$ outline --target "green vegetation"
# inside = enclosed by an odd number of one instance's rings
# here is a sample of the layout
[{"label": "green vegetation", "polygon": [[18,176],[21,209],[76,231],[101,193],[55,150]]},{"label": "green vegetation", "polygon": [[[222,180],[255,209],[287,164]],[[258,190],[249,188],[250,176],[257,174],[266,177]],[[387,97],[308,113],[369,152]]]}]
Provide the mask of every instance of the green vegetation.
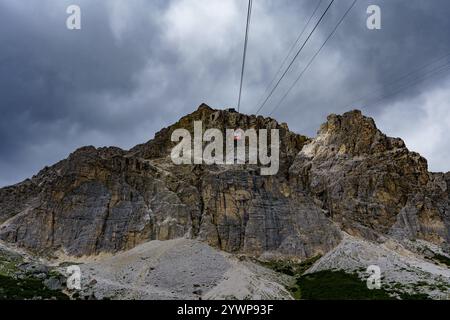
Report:
[{"label": "green vegetation", "polygon": [[317,261],[322,257],[317,256],[299,263],[279,260],[261,263],[265,266],[272,269],[277,272],[295,277],[295,282],[292,286],[288,288],[295,299],[322,300],[330,300],[353,299],[357,300],[372,299],[384,299],[382,300],[394,299],[384,290],[369,290],[365,282],[360,279],[357,274],[351,274],[341,271],[322,271],[315,273],[304,275],[305,272]]},{"label": "green vegetation", "polygon": [[2,251],[0,251],[0,275],[7,276],[12,276],[17,270],[17,265],[23,261],[20,257],[16,256],[9,255],[5,253]]},{"label": "green vegetation", "polygon": [[399,296],[402,300],[428,300],[430,299],[428,295],[423,293],[412,294],[404,293],[400,293]]},{"label": "green vegetation", "polygon": [[51,290],[46,287],[41,280],[33,278],[15,279],[8,276],[0,275],[0,300],[12,300],[35,299],[52,299],[65,300],[69,297],[59,291]]},{"label": "green vegetation", "polygon": [[[416,294],[405,293],[406,289],[401,283],[391,283],[384,288],[371,290],[367,288],[366,282],[361,279],[357,273],[348,273],[340,270],[338,271],[327,270],[309,274],[304,274],[321,256],[317,256],[300,263],[279,260],[267,262],[258,261],[265,266],[272,269],[277,272],[294,277],[294,282],[288,289],[295,299],[318,300],[393,300],[397,299],[408,300],[424,300],[429,299],[428,295],[420,293]],[[360,273],[366,271],[361,268]]]},{"label": "green vegetation", "polygon": [[357,274],[351,274],[341,271],[331,271],[327,270],[301,276],[296,279],[296,284],[290,289],[296,299],[319,300],[392,300],[393,298],[389,295],[387,291],[380,289],[369,290],[364,282],[359,278]]},{"label": "green vegetation", "polygon": [[449,267],[450,267],[450,258],[446,256],[439,254],[435,254],[432,259],[440,263],[444,264]]},{"label": "green vegetation", "polygon": [[404,291],[405,287],[398,283],[391,283],[391,286],[385,286],[385,288],[372,290],[368,289],[365,281],[361,280],[357,273],[347,273],[343,271],[336,271],[327,270],[296,277],[295,285],[290,289],[295,299],[320,300],[392,300],[396,299],[409,300],[426,300],[430,299],[428,295],[423,293],[417,293],[411,294]]},{"label": "green vegetation", "polygon": [[[44,283],[44,279],[39,279],[28,273],[21,271],[18,267],[24,260],[18,255],[14,255],[8,252],[0,250],[0,300],[12,300],[35,299],[68,299],[68,296],[57,290],[50,290]],[[51,276],[55,273],[51,272],[47,274],[47,278]]]}]

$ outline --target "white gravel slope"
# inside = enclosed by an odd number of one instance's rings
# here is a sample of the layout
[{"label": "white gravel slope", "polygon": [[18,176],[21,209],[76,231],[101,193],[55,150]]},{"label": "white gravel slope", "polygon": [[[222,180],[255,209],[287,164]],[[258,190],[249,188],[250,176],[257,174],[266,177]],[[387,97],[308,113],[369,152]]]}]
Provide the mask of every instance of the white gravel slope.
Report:
[{"label": "white gravel slope", "polygon": [[248,262],[242,262],[230,255],[219,251],[203,243],[194,240],[182,239],[165,241],[150,241],[128,251],[108,257],[104,257],[92,262],[88,262],[80,265],[82,273],[82,287],[83,295],[93,295],[99,299],[105,298],[116,299],[143,299],[147,300],[170,299],[291,299],[290,295],[283,286],[278,282],[276,274],[269,270]]}]

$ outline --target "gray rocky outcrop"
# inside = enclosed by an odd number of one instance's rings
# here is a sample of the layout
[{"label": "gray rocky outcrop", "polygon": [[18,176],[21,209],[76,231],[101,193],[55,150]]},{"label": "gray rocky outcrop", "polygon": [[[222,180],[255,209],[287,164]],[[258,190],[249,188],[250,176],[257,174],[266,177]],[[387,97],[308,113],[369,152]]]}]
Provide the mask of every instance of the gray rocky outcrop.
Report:
[{"label": "gray rocky outcrop", "polygon": [[[245,254],[305,258],[326,253],[338,245],[342,238],[341,229],[351,234],[374,240],[387,236],[423,239],[445,247],[449,240],[449,174],[428,173],[426,160],[419,155],[409,151],[401,140],[387,137],[377,129],[373,120],[356,111],[339,116],[331,115],[314,140],[291,132],[286,124],[279,124],[275,119],[240,114],[232,110],[215,110],[203,104],[195,112],[182,118],[175,124],[158,132],[152,140],[126,151],[118,148],[81,148],[59,163],[44,169],[32,178],[14,186],[0,189],[0,239],[37,253],[51,254],[58,251],[77,256],[119,251],[132,248],[149,240],[165,240],[183,237],[197,238],[226,251]],[[224,166],[216,165],[174,165],[168,155],[174,144],[169,137],[177,127],[192,130],[194,120],[202,120],[205,128],[280,129],[280,171],[275,176],[261,176],[257,165]]]}]

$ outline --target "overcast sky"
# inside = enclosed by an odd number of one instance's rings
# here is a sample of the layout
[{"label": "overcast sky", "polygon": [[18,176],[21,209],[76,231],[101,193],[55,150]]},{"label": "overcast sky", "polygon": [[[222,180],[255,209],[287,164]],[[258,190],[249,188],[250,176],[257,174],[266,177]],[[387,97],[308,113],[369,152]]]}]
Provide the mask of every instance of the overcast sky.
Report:
[{"label": "overcast sky", "polygon": [[[64,158],[75,149],[84,145],[105,146],[114,145],[127,149],[152,138],[155,132],[191,112],[204,102],[215,108],[235,107],[237,100],[247,4],[245,0],[6,0],[0,0],[0,186],[16,183],[36,173],[46,165],[50,165]],[[313,136],[330,113],[340,113],[357,108],[375,119],[380,129],[389,135],[402,137],[410,149],[419,152],[428,159],[431,171],[450,171],[450,145],[450,71],[439,67],[450,63],[449,57],[437,60],[450,53],[450,2],[446,0],[359,0],[347,18],[285,101],[272,116],[299,133]],[[255,113],[265,89],[319,0],[254,0],[248,51],[248,63],[244,84],[242,113]],[[260,113],[268,115],[353,0],[337,0],[272,98]],[[66,28],[66,8],[71,4],[80,5],[82,13],[82,30],[70,31]],[[379,5],[382,13],[382,30],[370,30],[366,28],[367,7],[372,4]],[[323,0],[314,22],[330,0]]]}]

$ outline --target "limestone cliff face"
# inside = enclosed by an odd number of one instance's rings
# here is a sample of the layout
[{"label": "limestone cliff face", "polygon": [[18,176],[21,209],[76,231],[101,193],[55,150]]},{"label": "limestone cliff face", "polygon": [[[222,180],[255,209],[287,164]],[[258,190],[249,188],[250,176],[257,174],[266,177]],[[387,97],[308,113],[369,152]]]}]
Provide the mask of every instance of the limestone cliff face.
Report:
[{"label": "limestone cliff face", "polygon": [[298,185],[318,200],[331,218],[349,233],[376,241],[380,236],[391,235],[399,238],[422,239],[447,247],[450,231],[448,184],[444,174],[430,174],[427,169],[427,161],[418,154],[408,150],[402,140],[387,137],[377,129],[373,120],[364,116],[357,110],[340,116],[334,115],[329,116],[327,121],[321,128],[316,139],[304,147],[295,160],[289,173],[298,181]]},{"label": "limestone cliff face", "polygon": [[[355,111],[341,116],[332,115],[322,127],[317,138],[312,139],[290,132],[286,124],[281,124],[270,118],[243,115],[232,110],[215,110],[202,104],[198,110],[158,133],[153,140],[127,151],[116,148],[100,148],[88,147],[77,150],[65,160],[43,170],[31,179],[14,186],[0,189],[0,239],[38,253],[50,253],[60,250],[71,255],[89,255],[128,249],[148,240],[167,240],[186,236],[200,239],[229,252],[274,256],[305,258],[328,252],[341,241],[341,228],[351,233],[371,239],[389,236],[426,239],[445,247],[449,240],[449,174],[432,174],[427,171],[426,161],[417,154],[409,152],[400,139],[388,138],[379,131],[372,120]],[[261,176],[256,165],[225,166],[221,165],[174,165],[169,156],[173,144],[170,140],[171,134],[177,127],[192,130],[194,120],[202,120],[205,128],[280,129],[280,172],[274,176]]]},{"label": "limestone cliff face", "polygon": [[[1,206],[1,217],[12,217],[1,225],[0,237],[5,240],[35,251],[43,251],[61,249],[72,255],[94,254],[103,251],[115,251],[132,247],[148,239],[169,239],[183,236],[187,232],[190,225],[190,212],[181,202],[180,197],[172,191],[162,177],[163,173],[151,164],[140,159],[129,157],[121,150],[115,148],[101,149],[89,147],[78,150],[69,157],[52,167],[42,170],[38,175],[15,187],[9,189],[10,199],[19,197],[24,202],[18,202],[20,213],[10,212],[13,205]],[[23,193],[24,185],[33,190],[27,198]]]}]

